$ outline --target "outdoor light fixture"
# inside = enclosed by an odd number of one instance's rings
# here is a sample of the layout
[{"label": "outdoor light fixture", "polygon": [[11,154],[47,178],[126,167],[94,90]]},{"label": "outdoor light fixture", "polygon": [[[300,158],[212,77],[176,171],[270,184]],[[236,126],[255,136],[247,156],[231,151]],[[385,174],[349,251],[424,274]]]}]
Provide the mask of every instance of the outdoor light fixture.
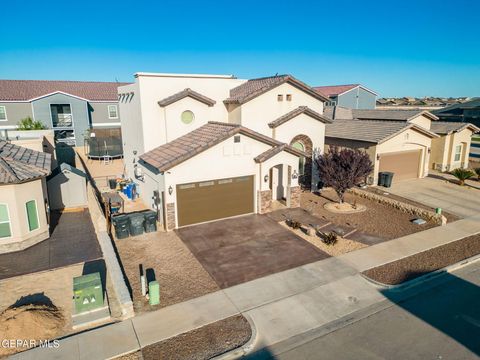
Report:
[{"label": "outdoor light fixture", "polygon": [[294,170],[292,175],[292,179],[297,179],[298,178],[298,174],[296,170]]},{"label": "outdoor light fixture", "polygon": [[380,155],[378,153],[376,158],[378,159],[376,160],[380,160]]},{"label": "outdoor light fixture", "polygon": [[431,152],[431,148],[429,146],[428,150],[428,154],[432,153]]},{"label": "outdoor light fixture", "polygon": [[269,178],[268,174],[264,176],[264,181],[265,183],[268,182],[268,178]]},{"label": "outdoor light fixture", "polygon": [[173,192],[173,190],[172,186],[169,186],[168,191],[171,196]]}]

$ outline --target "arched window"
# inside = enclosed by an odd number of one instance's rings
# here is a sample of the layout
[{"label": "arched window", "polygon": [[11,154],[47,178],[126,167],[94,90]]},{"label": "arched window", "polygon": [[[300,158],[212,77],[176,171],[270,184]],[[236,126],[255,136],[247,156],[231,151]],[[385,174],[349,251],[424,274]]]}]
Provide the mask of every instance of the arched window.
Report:
[{"label": "arched window", "polygon": [[[299,158],[299,173],[300,175],[304,175],[305,165],[305,156],[304,158],[303,156]],[[299,141],[296,141],[296,142],[292,144],[292,147],[303,152],[305,151],[305,147],[303,143]]]}]

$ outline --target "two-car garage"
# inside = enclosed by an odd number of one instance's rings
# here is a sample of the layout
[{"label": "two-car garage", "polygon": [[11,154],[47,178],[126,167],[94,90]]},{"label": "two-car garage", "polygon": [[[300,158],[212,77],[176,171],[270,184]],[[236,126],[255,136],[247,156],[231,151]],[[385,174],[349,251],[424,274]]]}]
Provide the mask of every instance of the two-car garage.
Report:
[{"label": "two-car garage", "polygon": [[235,216],[252,213],[254,212],[254,176],[244,176],[242,177],[237,177],[182,184],[176,186],[178,227],[215,220]]}]

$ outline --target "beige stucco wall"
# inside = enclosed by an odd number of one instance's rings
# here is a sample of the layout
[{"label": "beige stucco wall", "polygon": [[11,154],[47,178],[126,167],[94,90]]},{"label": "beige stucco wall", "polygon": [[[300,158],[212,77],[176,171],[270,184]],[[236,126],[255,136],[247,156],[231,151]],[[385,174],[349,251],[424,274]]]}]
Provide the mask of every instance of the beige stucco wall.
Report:
[{"label": "beige stucco wall", "polygon": [[273,132],[274,138],[279,141],[290,144],[293,138],[298,135],[307,135],[312,141],[313,148],[321,150],[323,153],[325,138],[325,124],[305,114],[301,114],[275,128]]},{"label": "beige stucco wall", "polygon": [[430,130],[431,126],[431,119],[423,115],[419,115],[421,116],[418,116],[409,121],[410,122],[423,127],[424,128]]},{"label": "beige stucco wall", "polygon": [[[49,232],[45,207],[45,202],[47,198],[45,179],[40,179],[21,184],[5,185],[0,186],[0,203],[7,204],[10,218],[10,225],[12,236],[7,238],[0,238],[0,253],[4,252],[17,251],[48,238]],[[37,209],[39,224],[39,228],[30,232],[29,229],[26,208],[26,203],[31,200],[35,200],[37,204]]]},{"label": "beige stucco wall", "polygon": [[[430,163],[429,165],[431,169],[435,169],[441,171],[449,171],[460,167],[467,168],[471,142],[472,131],[468,129],[461,130],[462,131],[446,135],[441,135],[441,137],[432,140],[432,146]],[[455,148],[460,145],[462,146],[462,154],[459,161],[455,161]]]},{"label": "beige stucco wall", "polygon": [[[428,150],[431,146],[431,138],[413,129],[409,129],[404,131],[396,136],[381,144],[377,145],[377,154],[381,155],[382,154],[404,151],[421,150],[421,162],[419,172],[419,177],[424,177],[428,175],[430,153],[429,155]],[[375,159],[375,183],[377,182],[377,178],[379,166],[379,160]]]}]

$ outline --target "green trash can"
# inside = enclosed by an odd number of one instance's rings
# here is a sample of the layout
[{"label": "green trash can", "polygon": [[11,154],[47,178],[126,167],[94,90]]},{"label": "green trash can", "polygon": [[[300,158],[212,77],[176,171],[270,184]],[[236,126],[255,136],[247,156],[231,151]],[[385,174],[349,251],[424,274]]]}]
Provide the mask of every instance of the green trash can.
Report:
[{"label": "green trash can", "polygon": [[152,210],[148,210],[143,213],[145,218],[144,227],[146,233],[155,232],[157,231],[157,214],[156,212]]},{"label": "green trash can", "polygon": [[121,215],[112,216],[112,224],[114,225],[115,233],[116,237],[119,239],[124,239],[129,237],[130,236],[129,223],[129,218],[128,216],[124,214],[119,214]]},{"label": "green trash can", "polygon": [[129,219],[129,231],[131,236],[137,236],[143,234],[144,230],[144,225],[145,219],[143,214],[141,213],[132,213],[128,215]]},{"label": "green trash can", "polygon": [[384,178],[384,184],[383,186],[387,188],[390,188],[392,184],[394,173],[390,172],[383,172]]}]

